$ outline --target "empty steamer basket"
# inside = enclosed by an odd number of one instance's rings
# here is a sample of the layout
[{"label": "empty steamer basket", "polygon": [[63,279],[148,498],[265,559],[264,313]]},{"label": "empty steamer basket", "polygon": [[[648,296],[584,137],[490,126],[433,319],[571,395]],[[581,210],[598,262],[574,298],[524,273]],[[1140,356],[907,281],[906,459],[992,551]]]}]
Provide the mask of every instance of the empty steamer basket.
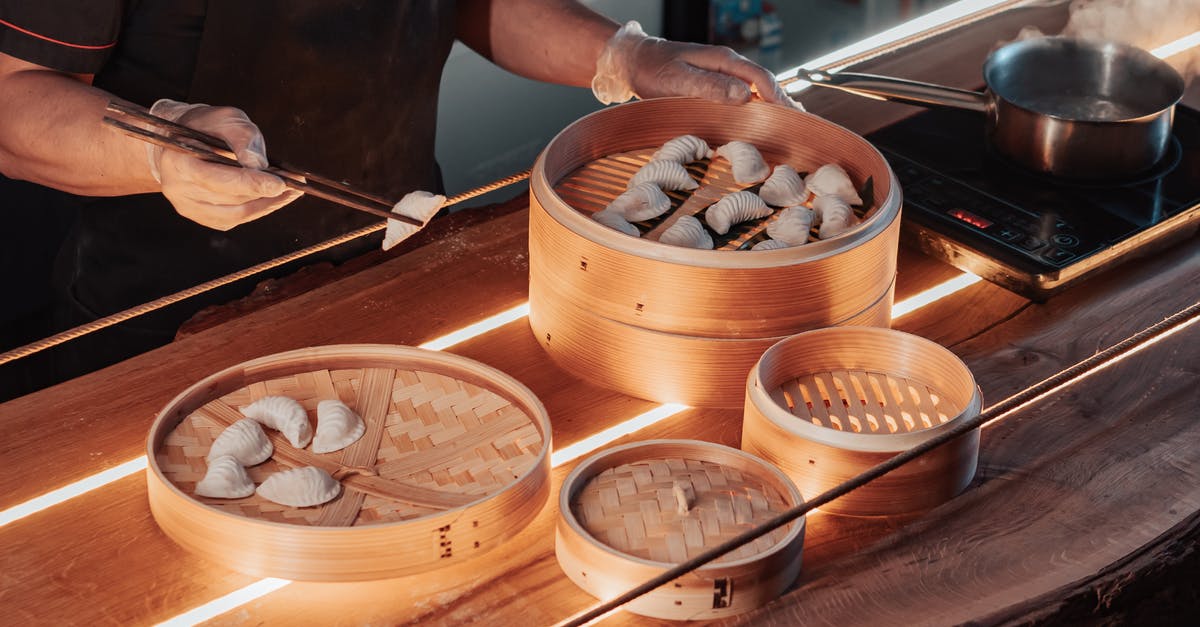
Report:
[{"label": "empty steamer basket", "polygon": [[[538,158],[531,176],[530,228],[530,325],[539,342],[559,366],[586,380],[640,398],[702,406],[741,407],[746,373],[767,347],[794,333],[828,326],[851,325],[889,326],[896,267],[901,191],[883,155],[861,137],[818,116],[762,102],[734,106],[683,98],[662,98],[609,107],[578,120],[559,133]],[[858,211],[859,225],[844,233],[795,247],[772,250],[745,250],[766,225],[745,223],[738,236],[719,245],[732,249],[706,250],[661,244],[650,226],[638,238],[601,225],[590,217],[624,191],[632,175],[668,140],[687,134],[697,135],[714,148],[737,139],[755,145],[770,165],[786,164],[808,173],[827,163],[841,164],[855,184],[871,192]],[[704,207],[736,189],[727,160],[716,157],[687,166],[701,187],[693,192],[668,192],[677,213],[685,206]]]},{"label": "empty steamer basket", "polygon": [[[649,440],[610,448],[585,459],[567,476],[560,493],[555,552],[560,567],[573,582],[596,598],[611,599],[693,557],[781,514],[802,503],[800,492],[780,470],[743,451],[713,443],[691,440]],[[682,620],[713,619],[746,611],[767,604],[791,585],[800,571],[805,522],[802,517],[628,603],[623,609],[645,616]]]},{"label": "empty steamer basket", "polygon": [[[806,495],[817,495],[954,426],[956,422],[978,414],[983,406],[980,391],[966,365],[948,349],[918,336],[889,329],[840,327],[804,332],[768,348],[748,376],[741,448],[781,467]],[[978,428],[821,507],[824,512],[866,516],[908,513],[929,509],[960,493],[974,477],[978,457],[979,435]]]}]

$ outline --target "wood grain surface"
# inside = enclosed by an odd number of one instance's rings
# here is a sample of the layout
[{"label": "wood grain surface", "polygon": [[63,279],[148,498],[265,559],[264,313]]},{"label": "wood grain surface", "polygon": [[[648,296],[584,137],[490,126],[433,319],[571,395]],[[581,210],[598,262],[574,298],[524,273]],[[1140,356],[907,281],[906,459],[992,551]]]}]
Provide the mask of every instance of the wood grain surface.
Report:
[{"label": "wood grain surface", "polygon": [[[1052,622],[1063,608],[1085,598],[1113,599],[1127,582],[1162,569],[1196,533],[1200,501],[1200,375],[1200,325],[1195,325],[1113,366],[1019,410],[981,431],[979,473],[964,493],[930,512],[902,517],[854,518],[815,513],[807,517],[802,573],[792,590],[765,607],[725,623],[858,625]],[[253,358],[303,346],[364,342],[417,345],[526,301],[528,284],[527,211],[509,206],[464,229],[433,224],[429,241],[273,304],[188,335],[169,345],[53,388],[0,404],[0,511],[142,455],[153,418],[178,392],[213,372]],[[0,623],[28,625],[133,625],[165,621],[258,581],[187,553],[162,534],[149,514],[145,474],[139,472],[0,528]],[[1090,279],[1043,304],[1034,304],[983,281],[895,320],[895,327],[942,343],[967,363],[990,406],[1198,301],[1200,249],[1194,239]],[[218,616],[209,624],[342,625],[422,623],[552,624],[596,603],[564,576],[553,557],[555,501],[573,459],[552,470],[550,502],[523,531],[482,558],[416,576],[356,583],[293,583]],[[532,389],[549,411],[556,451],[658,406],[572,377],[553,365],[521,319],[447,349],[504,371]],[[874,59],[861,69],[973,87],[979,83],[978,64],[994,44],[1031,22],[1056,31],[1065,7],[1042,7],[1013,12],[906,52]],[[741,430],[741,410],[686,409],[614,443],[655,438],[699,439],[737,447]],[[913,111],[903,106],[810,90],[803,99],[808,107],[862,134]],[[952,268],[902,247],[896,289],[897,302],[960,274]],[[657,622],[618,611],[603,624],[653,624]]]}]

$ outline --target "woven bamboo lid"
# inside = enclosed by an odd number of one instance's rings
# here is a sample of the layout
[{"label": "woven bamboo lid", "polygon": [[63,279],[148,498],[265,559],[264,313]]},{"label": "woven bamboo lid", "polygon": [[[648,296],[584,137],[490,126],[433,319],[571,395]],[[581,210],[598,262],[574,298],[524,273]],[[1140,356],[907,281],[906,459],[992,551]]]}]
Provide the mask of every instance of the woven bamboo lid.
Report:
[{"label": "woven bamboo lid", "polygon": [[[185,547],[247,573],[298,579],[341,580],[381,578],[417,572],[477,555],[519,531],[543,506],[548,496],[549,421],[540,402],[522,385],[498,371],[468,359],[434,351],[387,345],[347,345],[310,348],[264,357],[225,370],[195,384],[170,402],[156,421],[149,438],[149,487],[152,512],[165,532]],[[356,411],[366,424],[366,434],[346,449],[324,454],[295,448],[278,432],[267,430],[275,451],[269,460],[246,469],[256,484],[290,467],[320,467],[342,483],[341,495],[322,506],[296,508],[274,503],[256,495],[238,499],[206,498],[195,494],[195,483],[205,475],[210,444],[225,428],[244,417],[238,409],[268,395],[284,395],[300,402],[315,427],[316,406],[321,400],[338,399]]]},{"label": "woven bamboo lid", "polygon": [[[738,450],[706,442],[681,440],[651,440],[608,449],[582,462],[565,481],[560,496],[560,515],[555,553],[565,573],[587,591],[602,598],[619,593],[672,566],[693,557],[771,519],[801,502],[800,493],[780,470]],[[714,617],[743,611],[773,598],[794,579],[799,570],[804,524],[800,519],[735,550],[628,607],[633,612],[668,618]]]}]

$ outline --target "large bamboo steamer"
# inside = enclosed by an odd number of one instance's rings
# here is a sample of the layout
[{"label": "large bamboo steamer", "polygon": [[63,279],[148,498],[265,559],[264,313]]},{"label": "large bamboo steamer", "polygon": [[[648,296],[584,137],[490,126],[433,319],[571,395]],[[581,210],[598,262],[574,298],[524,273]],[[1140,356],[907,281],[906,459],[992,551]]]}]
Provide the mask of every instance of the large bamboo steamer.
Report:
[{"label": "large bamboo steamer", "polygon": [[[747,379],[741,448],[780,467],[806,495],[820,494],[980,413],[982,406],[981,393],[966,365],[950,351],[926,338],[890,329],[862,327],[841,327],[816,330],[791,336],[765,351]],[[978,462],[979,430],[975,429],[823,506],[821,510],[843,515],[871,516],[913,513],[930,509],[960,493],[972,481]]]},{"label": "large bamboo steamer", "polygon": [[[550,424],[543,405],[525,386],[499,371],[469,359],[445,353],[395,345],[361,344],[306,348],[258,358],[217,372],[184,390],[161,410],[147,438],[149,504],[153,517],[165,533],[184,548],[230,568],[253,575],[316,581],[349,581],[387,578],[420,573],[477,557],[514,536],[538,514],[549,498]],[[222,429],[243,417],[237,408],[268,394],[284,394],[302,403],[315,425],[316,402],[337,397],[360,414],[367,426],[366,435],[345,450],[321,455],[293,448],[278,432],[267,430],[275,451],[270,460],[247,469],[256,485],[271,474],[295,466],[314,465],[326,470],[343,484],[341,495],[326,504],[299,509],[275,504],[255,495],[241,499],[212,499],[193,494],[194,485],[204,474],[209,446]]]},{"label": "large bamboo steamer", "polygon": [[[650,440],[610,448],[583,460],[567,477],[560,492],[555,552],[560,567],[573,582],[597,598],[610,599],[802,503],[801,494],[780,470],[740,450],[695,440]],[[790,586],[800,572],[805,523],[800,518],[624,605],[624,609],[644,616],[682,620],[713,619],[740,613],[769,603]]]},{"label": "large bamboo steamer", "polygon": [[[889,325],[898,245],[901,190],[884,157],[862,137],[817,116],[761,102],[735,106],[671,97],[611,107],[580,119],[561,132],[538,157],[531,179],[530,238],[530,322],[533,332],[556,363],[581,378],[643,399],[737,408],[744,394],[744,376],[764,349],[784,337],[809,329],[848,324]],[[770,164],[786,163],[807,172],[827,163],[840,163],[858,185],[871,181],[873,202],[861,211],[861,224],[842,235],[792,248],[769,251],[695,250],[626,235],[596,223],[589,215],[622,192],[630,176],[665,141],[683,134],[696,134],[715,146],[737,139],[755,144]],[[729,179],[723,158],[712,161],[700,190],[713,199],[735,188],[715,189]]]}]

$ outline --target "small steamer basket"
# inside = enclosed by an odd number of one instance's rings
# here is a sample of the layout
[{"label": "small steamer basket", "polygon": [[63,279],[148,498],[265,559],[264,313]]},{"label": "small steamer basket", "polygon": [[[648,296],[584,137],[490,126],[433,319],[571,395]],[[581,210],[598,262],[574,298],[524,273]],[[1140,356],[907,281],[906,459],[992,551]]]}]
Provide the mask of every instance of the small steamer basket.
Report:
[{"label": "small steamer basket", "polygon": [[[862,327],[845,327],[816,330],[795,335],[768,349],[751,371],[747,384],[741,448],[779,466],[807,495],[819,494],[981,412],[982,396],[967,366],[949,350],[924,338],[894,330]],[[824,512],[866,516],[910,513],[932,508],[962,491],[975,475],[980,434],[978,428],[821,507]]]},{"label": "small steamer basket", "polygon": [[[152,515],[165,533],[184,548],[236,570],[255,575],[314,581],[353,581],[410,575],[473,558],[511,538],[534,518],[549,498],[550,424],[542,403],[523,385],[502,372],[466,358],[428,350],[390,345],[363,344],[315,347],[271,355],[233,366],[199,381],[174,398],[160,412],[148,436],[148,494]],[[278,431],[266,430],[275,450],[271,458],[246,470],[257,485],[273,473],[300,466],[319,466],[342,483],[341,495],[323,505],[299,508],[279,505],[256,495],[239,499],[205,498],[193,491],[207,469],[205,458],[214,439],[228,426],[243,418],[238,409],[268,395],[285,395],[302,403],[315,429],[318,401],[339,398],[363,418],[367,433],[344,450],[322,454],[294,447]]]},{"label": "small steamer basket", "polygon": [[[733,106],[685,98],[662,98],[610,107],[578,120],[558,134],[538,158],[531,177],[530,228],[530,327],[556,363],[578,376],[620,391],[653,400],[726,407],[740,407],[745,376],[765,345],[801,331],[828,326],[889,323],[898,243],[901,191],[890,168],[880,153],[863,138],[818,116],[762,102]],[[841,165],[857,185],[871,188],[858,225],[844,234],[796,247],[765,251],[691,249],[627,235],[597,223],[589,217],[625,190],[628,180],[664,142],[684,134],[698,135],[714,148],[737,139],[755,145],[770,165],[786,164],[806,173],[831,162]],[[700,208],[737,189],[725,158],[689,166],[702,185],[687,199],[674,195],[672,204]],[[685,338],[709,353],[724,351],[734,342],[749,342],[700,376],[662,369],[653,358],[663,354],[687,363],[691,355],[677,352],[677,337]],[[617,331],[618,338],[602,338],[587,331],[601,325]],[[618,345],[641,344],[629,355]]]},{"label": "small steamer basket", "polygon": [[[686,440],[650,440],[611,448],[582,461],[565,480],[560,495],[555,549],[558,563],[568,577],[589,594],[608,600],[719,544],[762,523],[801,503],[801,494],[780,470],[742,451],[707,442]],[[711,619],[743,612],[768,603],[789,587],[800,571],[805,521],[800,518],[627,604],[624,608],[636,614],[667,619]]]}]

